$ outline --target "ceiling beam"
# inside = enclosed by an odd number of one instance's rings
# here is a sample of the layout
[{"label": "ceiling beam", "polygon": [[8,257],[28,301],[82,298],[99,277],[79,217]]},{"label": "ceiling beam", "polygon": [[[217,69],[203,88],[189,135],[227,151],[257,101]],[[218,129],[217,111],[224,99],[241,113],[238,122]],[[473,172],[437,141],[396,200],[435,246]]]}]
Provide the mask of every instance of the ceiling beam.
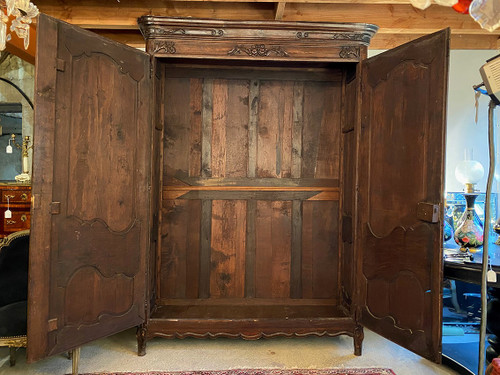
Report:
[{"label": "ceiling beam", "polygon": [[275,4],[275,20],[282,20],[284,15],[286,2],[280,1]]},{"label": "ceiling beam", "polygon": [[[138,43],[140,36],[137,32],[137,18],[143,15],[239,20],[272,20],[318,22],[359,22],[377,24],[380,28],[372,43],[371,48],[390,48],[424,35],[449,27],[452,34],[451,47],[455,49],[497,49],[500,28],[492,33],[483,29],[468,15],[461,14],[448,7],[433,5],[425,10],[420,10],[411,6],[409,0],[384,1],[380,0],[245,0],[130,0],[103,1],[93,0],[89,1],[67,0],[36,0],[37,5],[42,12],[72,24],[88,29],[109,30],[107,34],[119,39],[129,39],[132,45]],[[127,34],[122,31],[133,31]]]}]

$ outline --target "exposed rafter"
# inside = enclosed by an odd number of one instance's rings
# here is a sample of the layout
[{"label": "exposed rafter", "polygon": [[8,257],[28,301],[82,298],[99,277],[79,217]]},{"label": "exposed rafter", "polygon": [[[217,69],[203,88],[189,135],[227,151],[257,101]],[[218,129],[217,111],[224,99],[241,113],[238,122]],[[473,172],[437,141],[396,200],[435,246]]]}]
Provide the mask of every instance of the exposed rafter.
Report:
[{"label": "exposed rafter", "polygon": [[370,48],[379,49],[392,48],[405,42],[441,29],[450,27],[452,36],[451,45],[452,49],[499,49],[500,29],[492,33],[482,29],[470,16],[458,13],[449,7],[433,5],[425,10],[419,10],[410,5],[410,0],[288,0],[284,1],[270,0],[146,0],[139,1],[129,0],[104,1],[94,0],[89,1],[69,0],[37,0],[36,4],[42,12],[65,21],[85,28],[94,30],[101,34],[136,47],[144,46],[144,41],[138,30],[136,19],[144,14],[178,17],[213,18],[224,19],[300,21],[321,22],[361,22],[377,24],[380,28],[372,43]]}]

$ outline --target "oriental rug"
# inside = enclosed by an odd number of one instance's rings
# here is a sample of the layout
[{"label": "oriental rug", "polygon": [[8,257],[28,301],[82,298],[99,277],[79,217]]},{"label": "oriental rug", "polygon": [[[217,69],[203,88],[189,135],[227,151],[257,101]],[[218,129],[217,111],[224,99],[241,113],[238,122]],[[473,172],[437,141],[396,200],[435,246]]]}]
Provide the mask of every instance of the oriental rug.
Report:
[{"label": "oriental rug", "polygon": [[396,375],[392,370],[383,368],[346,368],[342,369],[289,369],[239,369],[215,371],[186,371],[174,372],[162,371],[140,372],[109,372],[80,374],[83,375]]}]

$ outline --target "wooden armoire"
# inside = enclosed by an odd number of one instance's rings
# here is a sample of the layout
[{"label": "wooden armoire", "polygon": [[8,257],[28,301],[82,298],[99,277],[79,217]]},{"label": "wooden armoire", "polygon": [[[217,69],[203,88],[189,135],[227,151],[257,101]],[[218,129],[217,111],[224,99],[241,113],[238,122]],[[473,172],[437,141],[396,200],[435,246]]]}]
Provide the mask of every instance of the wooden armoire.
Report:
[{"label": "wooden armoire", "polygon": [[354,337],[354,353],[360,356],[364,326],[425,357],[439,362],[441,349],[443,180],[449,31],[438,32],[368,59],[367,46],[377,27],[372,25],[275,22],[246,22],[167,18],[144,16],[138,22],[147,42],[147,54],[40,14],[37,29],[34,148],[28,327],[28,359],[32,361],[71,349],[95,339],[137,326],[139,354],[144,354],[146,341],[154,336],[215,338],[220,336],[250,339],[265,337],[345,334]]}]

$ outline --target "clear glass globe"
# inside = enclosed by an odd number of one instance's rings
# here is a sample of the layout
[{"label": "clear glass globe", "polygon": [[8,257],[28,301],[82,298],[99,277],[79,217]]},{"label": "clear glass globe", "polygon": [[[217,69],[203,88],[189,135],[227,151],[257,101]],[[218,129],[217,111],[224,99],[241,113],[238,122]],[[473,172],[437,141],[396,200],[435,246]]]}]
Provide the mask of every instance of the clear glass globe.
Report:
[{"label": "clear glass globe", "polygon": [[461,160],[457,165],[455,169],[455,176],[460,183],[465,184],[475,184],[479,182],[484,175],[484,169],[482,165],[478,161],[472,160]]}]

